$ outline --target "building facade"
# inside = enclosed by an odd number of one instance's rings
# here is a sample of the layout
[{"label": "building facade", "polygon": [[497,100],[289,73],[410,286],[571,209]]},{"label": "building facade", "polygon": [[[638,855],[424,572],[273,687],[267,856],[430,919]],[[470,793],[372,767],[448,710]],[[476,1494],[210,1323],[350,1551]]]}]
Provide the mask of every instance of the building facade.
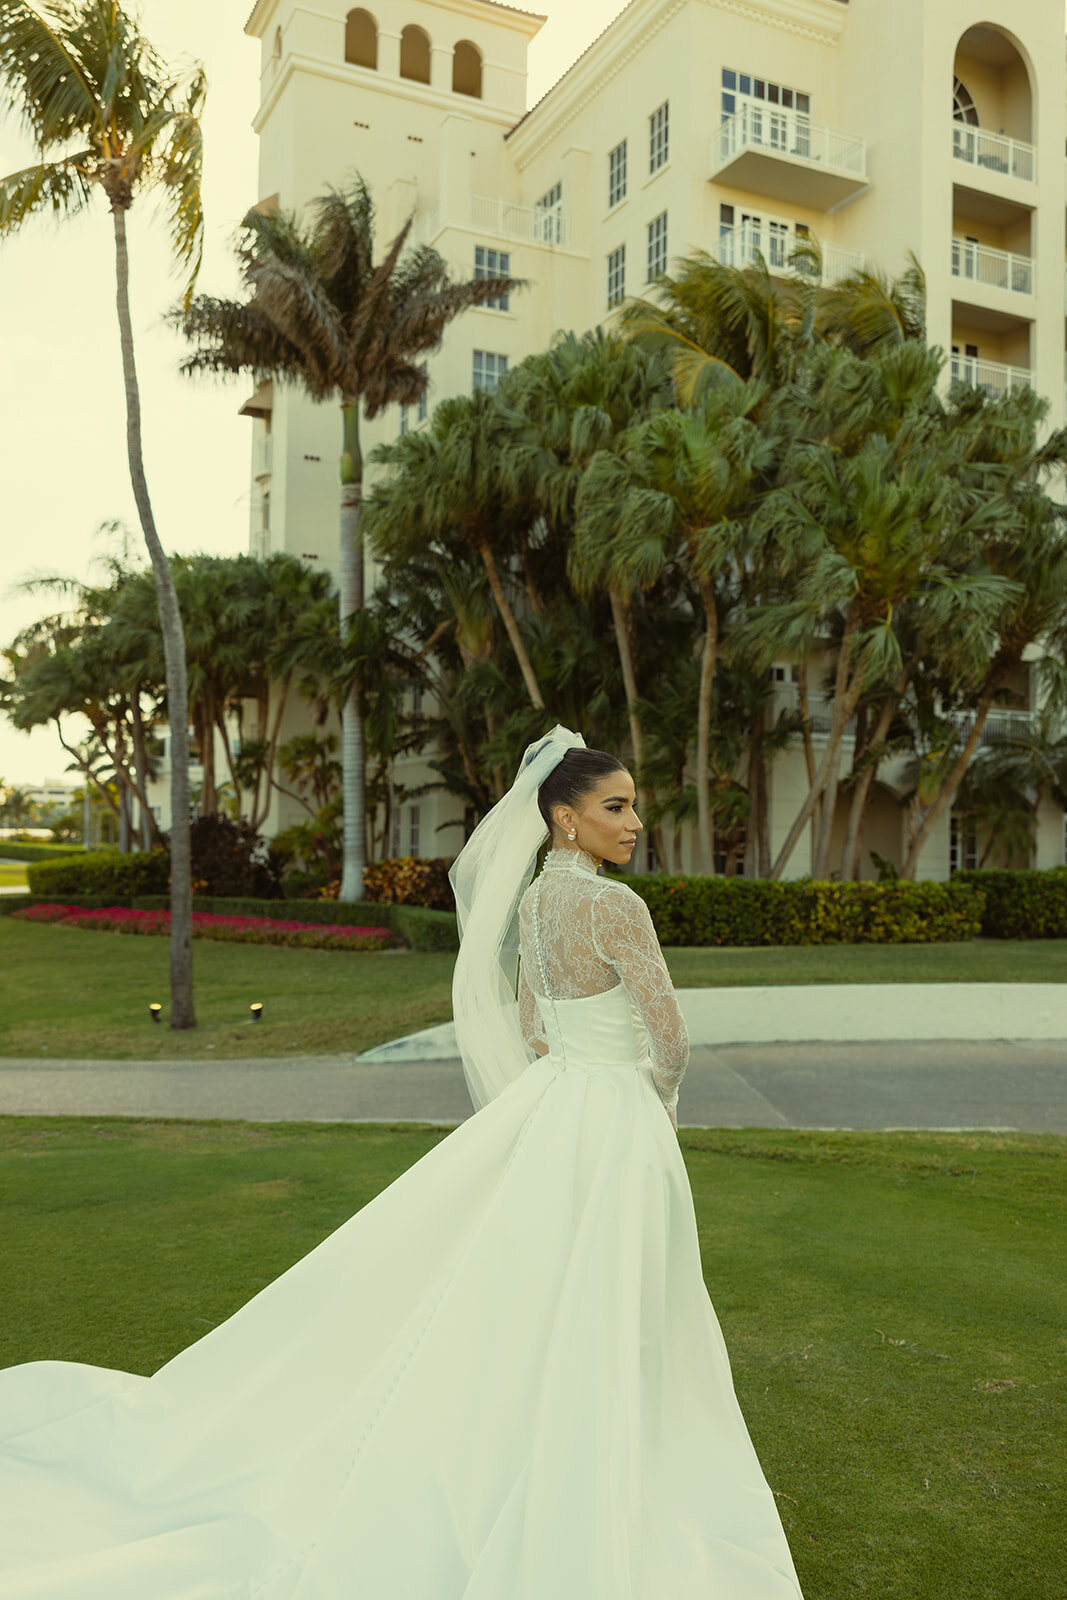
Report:
[{"label": "building facade", "polygon": [[[461,317],[429,363],[429,409],[440,397],[487,385],[562,329],[582,330],[610,320],[614,307],[695,247],[742,266],[759,252],[777,272],[799,240],[818,240],[827,282],[859,264],[897,275],[915,254],[928,280],[928,337],[950,354],[949,373],[999,391],[1027,382],[1050,401],[1050,422],[1065,420],[1065,61],[1063,15],[1046,0],[634,0],[534,107],[526,108],[526,51],[544,19],[489,0],[381,0],[354,10],[342,0],[257,0],[245,30],[260,41],[260,202],[296,207],[358,170],[375,196],[382,241],[414,216],[414,238],[437,247],[458,275],[507,273],[528,281],[525,291]],[[242,408],[253,420],[252,554],[286,551],[337,570],[339,414],[264,384]],[[432,794],[406,808],[395,842],[402,853],[452,854],[463,839],[458,801]],[[892,861],[900,859],[905,816],[888,770],[873,802],[867,845]],[[771,847],[783,838],[807,786],[800,755],[774,763]],[[940,878],[967,859],[967,838],[948,819],[923,853],[922,876]],[[1049,804],[1039,819],[1036,866],[1065,860],[1063,812]],[[367,447],[421,422],[427,408],[393,408],[367,428]],[[1030,714],[1033,695],[1025,672],[1001,719]],[[281,796],[266,831],[295,821]],[[788,869],[802,874],[810,864],[805,840]],[[783,670],[779,697],[787,705],[793,688]]]}]

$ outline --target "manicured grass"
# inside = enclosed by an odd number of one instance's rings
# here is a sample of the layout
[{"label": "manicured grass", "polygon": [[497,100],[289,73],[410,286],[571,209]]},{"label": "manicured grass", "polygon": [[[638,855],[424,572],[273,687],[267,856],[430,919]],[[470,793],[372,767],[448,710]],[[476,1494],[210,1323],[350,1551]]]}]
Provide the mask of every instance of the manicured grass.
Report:
[{"label": "manicured grass", "polygon": [[16,885],[26,885],[27,881],[25,863],[0,860],[0,886],[8,887]]},{"label": "manicured grass", "polygon": [[[1061,1600],[1065,1327],[1062,1246],[1067,1218],[1067,1140],[1026,1136],[684,1130],[681,1143],[693,1188],[706,1278],[730,1350],[738,1394],[794,1550],[806,1600]],[[56,1357],[149,1372],[236,1309],[445,1136],[443,1130],[416,1126],[223,1124],[3,1118],[0,1122],[0,1186],[5,1263],[0,1363]]]},{"label": "manicured grass", "polygon": [[[168,941],[25,923],[0,915],[0,1055],[136,1059],[247,1057],[356,1052],[450,1018],[452,955],[444,953],[324,951],[198,943],[193,951],[199,1028],[186,1034],[150,1024],[146,1007],[155,1000],[168,1004]],[[1067,941],[983,942],[956,945],[667,950],[667,960],[676,983],[685,987],[780,984],[951,981],[1064,981],[1067,977]],[[263,1022],[254,1026],[247,1021],[250,1002],[264,1001]]]}]

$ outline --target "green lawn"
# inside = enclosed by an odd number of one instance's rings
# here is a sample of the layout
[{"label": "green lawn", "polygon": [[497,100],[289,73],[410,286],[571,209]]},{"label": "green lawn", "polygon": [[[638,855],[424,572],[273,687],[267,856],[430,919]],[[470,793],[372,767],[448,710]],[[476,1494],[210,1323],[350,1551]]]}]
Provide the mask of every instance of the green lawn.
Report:
[{"label": "green lawn", "polygon": [[[738,1393],[792,1544],[807,1600],[1062,1600],[1066,1295],[1062,1267],[1067,1211],[1067,1140],[1025,1136],[685,1130],[681,1142],[694,1191],[706,1279],[731,1352]],[[445,1136],[439,1128],[354,1125],[263,1125],[4,1118],[0,1120],[0,1216],[5,1258],[0,1364],[43,1358],[71,1359],[149,1372],[227,1316]]]},{"label": "green lawn", "polygon": [[[198,941],[194,946],[198,1029],[186,1034],[150,1024],[148,1003],[168,1000],[168,949],[167,940],[29,924],[0,915],[0,1055],[129,1059],[245,1057],[359,1051],[449,1018],[452,956],[444,953],[315,951]],[[984,941],[975,944],[744,949],[673,949],[666,953],[674,979],[681,986],[926,981],[1063,981],[1067,974],[1067,941],[1016,943]],[[264,1002],[263,1022],[252,1026],[247,1008],[254,1001]]]},{"label": "green lawn", "polygon": [[0,860],[0,887],[8,887],[16,885],[25,886],[27,882],[26,871],[26,863]]}]

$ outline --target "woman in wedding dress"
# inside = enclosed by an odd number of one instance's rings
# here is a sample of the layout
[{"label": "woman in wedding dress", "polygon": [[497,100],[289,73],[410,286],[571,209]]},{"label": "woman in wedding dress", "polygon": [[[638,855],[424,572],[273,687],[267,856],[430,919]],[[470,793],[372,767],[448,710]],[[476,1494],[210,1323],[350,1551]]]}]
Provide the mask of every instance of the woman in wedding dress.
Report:
[{"label": "woman in wedding dress", "polygon": [[[678,1089],[689,1053],[686,1032],[645,904],[623,882],[598,875],[600,863],[627,864],[639,829],[632,778],[620,764],[559,727],[528,749],[514,787],[480,824],[452,870],[463,937],[453,985],[457,1033],[476,1114],[246,1306],[148,1378],[71,1363],[38,1362],[0,1372],[0,1598],[16,1600],[799,1600],[800,1590],[781,1524],[734,1395],[726,1351],[703,1281],[691,1194],[675,1136]],[[531,882],[536,853],[551,834],[544,870]]]}]

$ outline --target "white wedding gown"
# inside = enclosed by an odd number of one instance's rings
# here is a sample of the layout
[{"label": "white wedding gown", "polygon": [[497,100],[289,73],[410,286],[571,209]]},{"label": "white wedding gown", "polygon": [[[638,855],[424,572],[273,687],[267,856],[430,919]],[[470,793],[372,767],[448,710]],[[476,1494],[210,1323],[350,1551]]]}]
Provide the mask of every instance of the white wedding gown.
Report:
[{"label": "white wedding gown", "polygon": [[512,1085],[226,1322],[147,1378],[65,1362],[36,1362],[0,1372],[0,1597],[18,1600],[798,1600],[800,1590],[779,1518],[735,1400],[725,1347],[702,1278],[691,1191],[664,1103],[672,1101],[688,1050],[684,1030],[644,904],[624,885],[595,876],[588,856],[557,850],[522,901],[524,1029],[550,1047]]}]

